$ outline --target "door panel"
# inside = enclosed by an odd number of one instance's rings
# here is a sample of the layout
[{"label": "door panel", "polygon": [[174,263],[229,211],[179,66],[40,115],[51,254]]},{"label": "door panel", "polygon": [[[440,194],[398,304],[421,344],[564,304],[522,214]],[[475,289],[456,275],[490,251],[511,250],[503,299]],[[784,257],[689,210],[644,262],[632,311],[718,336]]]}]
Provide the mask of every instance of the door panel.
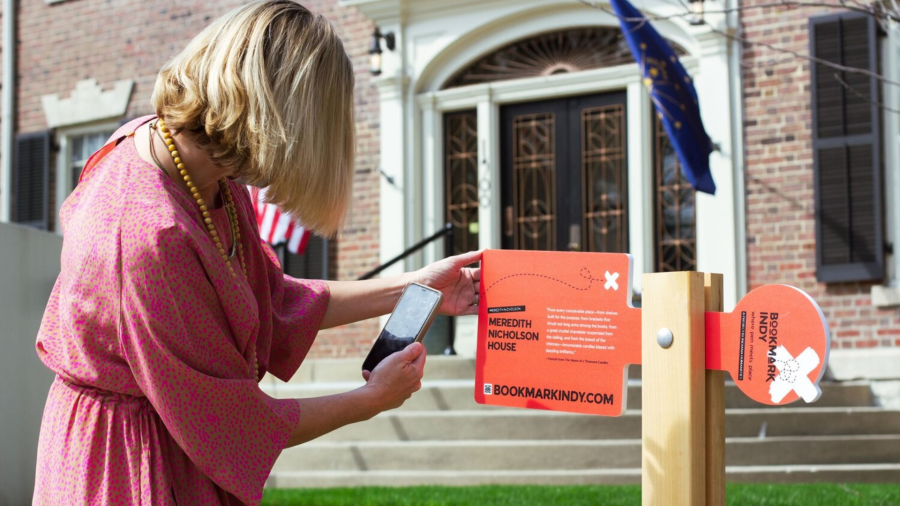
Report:
[{"label": "door panel", "polygon": [[584,249],[588,251],[611,252],[623,252],[628,250],[627,203],[627,168],[625,162],[625,117],[623,104],[611,104],[581,109],[581,119],[582,132],[581,161],[582,168]]},{"label": "door panel", "polygon": [[625,145],[625,117],[624,92],[510,105],[501,108],[501,155],[503,222],[503,247],[519,249],[606,251],[627,251],[627,191]]},{"label": "door panel", "polygon": [[538,249],[547,250],[556,248],[557,213],[556,180],[557,165],[556,148],[556,130],[557,114],[551,111],[534,114],[517,115],[512,121],[512,187],[514,192],[513,209],[512,213],[514,221],[513,235],[515,243],[523,249]]}]

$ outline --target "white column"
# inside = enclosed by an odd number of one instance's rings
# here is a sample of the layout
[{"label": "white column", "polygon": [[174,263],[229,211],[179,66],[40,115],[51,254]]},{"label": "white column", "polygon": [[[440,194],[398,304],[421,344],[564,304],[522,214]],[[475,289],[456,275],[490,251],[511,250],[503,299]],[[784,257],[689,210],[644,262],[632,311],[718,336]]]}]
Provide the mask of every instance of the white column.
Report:
[{"label": "white column", "polygon": [[500,248],[501,244],[502,222],[502,210],[500,193],[501,185],[499,150],[499,108],[491,99],[489,92],[478,100],[477,111],[478,147],[479,248]]},{"label": "white column", "polygon": [[[886,240],[893,244],[893,253],[886,256],[886,283],[895,290],[900,290],[900,113],[890,111],[900,111],[900,85],[883,84],[883,99],[885,108],[882,112],[883,122],[884,169],[885,222]],[[895,82],[900,81],[900,22],[891,22],[887,36],[882,45],[882,66],[886,78]]]},{"label": "white column", "polygon": [[[432,227],[425,221],[424,212],[424,176],[421,163],[423,142],[424,138],[422,130],[422,118],[418,111],[415,98],[410,91],[404,98],[406,103],[405,118],[405,137],[407,141],[404,146],[406,152],[405,163],[404,210],[406,218],[405,243],[406,247],[411,246],[433,233]],[[404,263],[405,270],[410,271],[424,267],[424,249],[407,256]]]},{"label": "white column", "polygon": [[[422,208],[421,213],[425,229],[425,234],[431,234],[442,228],[445,223],[445,188],[443,154],[443,130],[442,113],[435,108],[435,96],[431,93],[418,97],[418,105],[421,111],[421,118],[420,139],[421,147],[420,151],[422,183]],[[444,257],[445,245],[446,238],[435,242],[424,249],[423,259],[425,264],[431,263]]]},{"label": "white column", "polygon": [[55,231],[60,234],[62,233],[61,224],[59,219],[61,207],[65,199],[72,191],[72,176],[71,167],[69,166],[71,157],[70,150],[70,135],[61,135],[57,134],[56,137],[59,144],[59,148],[56,158],[56,186],[55,193],[56,197],[55,208]]},{"label": "white column", "polygon": [[[380,246],[379,259],[382,264],[402,252],[406,246],[406,230],[409,225],[406,213],[406,201],[404,193],[406,181],[404,140],[405,136],[405,96],[409,78],[395,75],[381,78],[374,81],[380,94],[380,159],[379,170],[384,173],[379,176],[380,184],[379,206],[380,210],[379,239]],[[381,273],[385,276],[403,272],[405,263],[399,262]]]},{"label": "white column", "polygon": [[653,272],[654,246],[652,203],[653,181],[651,115],[649,95],[638,76],[635,80],[627,85],[626,98],[628,205],[629,251],[633,257],[634,264],[633,289],[641,291],[641,272]]},{"label": "white column", "polygon": [[[476,107],[478,139],[477,153],[478,186],[479,206],[478,210],[479,232],[479,248],[499,248],[501,243],[501,218],[502,210],[500,198],[499,131],[499,108],[492,100],[489,88],[484,95],[478,97]],[[465,316],[455,318],[455,341],[454,347],[458,355],[465,357],[475,357],[477,342],[477,316]]]},{"label": "white column", "polygon": [[[704,126],[712,141],[719,148],[710,155],[711,172],[717,188],[715,196],[699,192],[696,195],[697,270],[703,272],[722,273],[724,277],[724,307],[726,311],[732,310],[738,299],[738,261],[739,249],[737,227],[744,225],[737,223],[735,170],[732,158],[733,152],[731,90],[727,40],[716,33],[698,34],[700,45],[699,69],[693,77],[698,94]],[[723,22],[720,28],[725,29]]]},{"label": "white column", "polygon": [[[743,42],[731,39],[728,43],[728,54],[731,112],[731,126],[730,138],[732,139],[731,154],[734,181],[735,239],[736,247],[735,300],[739,301],[748,291],[748,283],[746,209],[745,165],[743,92],[742,87],[742,66]],[[740,29],[740,11],[735,9],[741,0],[724,0],[724,6],[731,11],[725,17],[729,32],[734,33]]]},{"label": "white column", "polygon": [[15,33],[17,10],[15,0],[3,0],[2,33],[2,97],[0,101],[2,120],[0,127],[0,222],[8,222],[11,218],[12,162],[14,143],[15,122],[14,111],[15,106],[16,72],[16,61],[15,57],[18,48]]}]

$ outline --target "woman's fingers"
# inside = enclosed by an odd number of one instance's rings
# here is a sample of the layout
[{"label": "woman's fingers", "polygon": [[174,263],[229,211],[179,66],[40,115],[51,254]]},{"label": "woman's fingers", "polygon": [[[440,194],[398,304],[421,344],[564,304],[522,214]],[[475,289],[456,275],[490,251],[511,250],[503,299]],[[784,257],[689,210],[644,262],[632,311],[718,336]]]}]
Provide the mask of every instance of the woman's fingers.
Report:
[{"label": "woman's fingers", "polygon": [[467,307],[462,311],[461,315],[477,315],[479,311],[479,306],[477,305],[471,305]]},{"label": "woman's fingers", "polygon": [[404,354],[403,361],[411,363],[421,357],[424,362],[424,346],[419,342],[414,342],[407,346],[402,352],[400,352]]},{"label": "woman's fingers", "polygon": [[455,265],[461,267],[471,264],[480,260],[482,256],[484,250],[477,250],[450,257]]},{"label": "woman's fingers", "polygon": [[363,370],[363,376],[369,386],[378,386],[379,398],[382,402],[382,410],[397,408],[403,404],[412,394],[420,389],[427,352],[421,343],[413,343],[405,348],[391,355],[384,360],[371,372]]},{"label": "woman's fingers", "polygon": [[423,376],[424,372],[424,367],[426,359],[427,353],[424,347],[421,343],[412,343],[417,344],[421,347],[421,351],[411,363],[410,363],[414,368],[417,374],[417,378],[419,379]]}]

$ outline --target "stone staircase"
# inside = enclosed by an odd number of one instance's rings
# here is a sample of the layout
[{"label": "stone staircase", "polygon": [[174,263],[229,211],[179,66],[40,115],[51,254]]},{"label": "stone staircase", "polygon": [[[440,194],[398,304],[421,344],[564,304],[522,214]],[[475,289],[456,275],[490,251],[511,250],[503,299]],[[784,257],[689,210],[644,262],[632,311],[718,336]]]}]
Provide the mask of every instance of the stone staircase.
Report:
[{"label": "stone staircase", "polygon": [[[277,488],[379,486],[511,484],[615,484],[640,482],[641,460],[640,379],[630,380],[626,415],[615,418],[482,406],[474,402],[474,360],[429,356],[423,388],[398,410],[384,413],[367,422],[347,426],[315,441],[284,451],[271,474],[268,486]],[[732,384],[726,385],[726,470],[729,481],[754,482],[900,482],[900,411],[874,407],[867,382],[823,383],[823,397],[813,405],[794,404],[780,408],[765,407],[751,402]],[[308,361],[289,384],[267,377],[261,386],[274,397],[307,397],[337,393],[361,386],[360,359]]]}]

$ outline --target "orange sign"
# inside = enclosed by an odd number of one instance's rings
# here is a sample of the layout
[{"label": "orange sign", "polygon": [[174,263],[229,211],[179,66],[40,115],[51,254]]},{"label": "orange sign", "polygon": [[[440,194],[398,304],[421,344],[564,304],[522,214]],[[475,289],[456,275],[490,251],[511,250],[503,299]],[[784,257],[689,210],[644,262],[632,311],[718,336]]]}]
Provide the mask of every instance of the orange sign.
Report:
[{"label": "orange sign", "polygon": [[640,310],[631,306],[632,258],[626,254],[579,253],[490,250],[483,254],[482,267],[476,373],[476,401],[483,404],[616,416],[623,414],[626,403],[627,365],[641,362],[641,327]]},{"label": "orange sign", "polygon": [[811,297],[799,289],[785,285],[766,285],[752,291],[743,298],[731,313],[706,312],[706,368],[727,371],[743,393],[758,402],[773,405],[783,405],[801,398],[808,403],[817,400],[821,394],[818,384],[824,373],[830,350],[829,330],[822,311]]},{"label": "orange sign", "polygon": [[[480,290],[475,400],[483,404],[615,416],[625,412],[627,388],[627,365],[641,363],[641,312],[631,304],[632,282],[632,256],[621,254],[489,250],[483,254]],[[803,291],[786,285],[770,285],[756,289],[743,298],[732,313],[706,312],[706,369],[727,370],[742,391],[757,402],[775,405],[787,404],[801,398],[810,403],[820,396],[819,382],[827,364],[830,340],[827,324],[817,304]]]}]

